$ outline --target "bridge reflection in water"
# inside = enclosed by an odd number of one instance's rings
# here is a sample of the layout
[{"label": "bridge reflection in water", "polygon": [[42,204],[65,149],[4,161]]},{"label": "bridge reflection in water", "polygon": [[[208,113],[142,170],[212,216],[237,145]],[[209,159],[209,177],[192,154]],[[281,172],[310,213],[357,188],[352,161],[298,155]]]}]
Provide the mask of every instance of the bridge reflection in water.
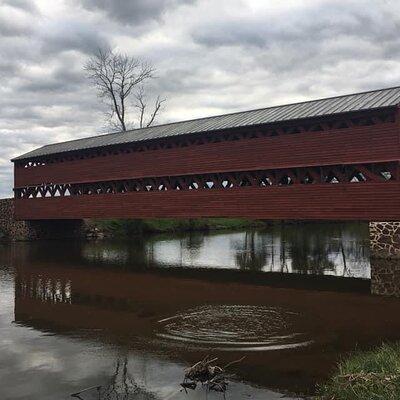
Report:
[{"label": "bridge reflection in water", "polygon": [[[14,289],[10,296],[15,297],[14,326],[3,331],[10,343],[15,343],[29,352],[56,353],[53,357],[46,354],[44,363],[61,382],[45,383],[49,376],[43,367],[26,367],[32,377],[44,387],[57,387],[66,393],[101,384],[101,398],[110,398],[112,390],[140,394],[145,398],[162,398],[175,393],[185,365],[192,363],[207,354],[215,354],[222,365],[246,354],[246,358],[236,369],[239,379],[249,383],[234,383],[230,396],[240,398],[249,393],[254,397],[273,399],[278,397],[265,388],[312,393],[315,384],[325,378],[340,356],[356,347],[365,348],[383,341],[400,339],[400,317],[397,300],[369,295],[369,280],[350,277],[368,277],[369,260],[364,241],[367,231],[363,225],[338,225],[334,224],[311,228],[298,226],[236,233],[194,234],[179,237],[163,236],[144,238],[123,242],[18,243],[1,249],[0,265],[10,265]],[[14,368],[25,356],[15,352],[9,355],[8,374],[20,374],[21,368]],[[72,371],[80,365],[88,365],[76,376],[58,363],[66,364]],[[254,389],[253,384],[266,389]],[[227,243],[230,252],[223,250]]]}]

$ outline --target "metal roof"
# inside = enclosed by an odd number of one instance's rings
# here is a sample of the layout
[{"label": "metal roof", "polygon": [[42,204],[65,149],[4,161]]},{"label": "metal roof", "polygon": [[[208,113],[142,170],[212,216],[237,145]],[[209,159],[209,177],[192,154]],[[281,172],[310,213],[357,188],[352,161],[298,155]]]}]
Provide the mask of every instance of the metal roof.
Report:
[{"label": "metal roof", "polygon": [[400,87],[393,87],[384,89],[328,98],[260,109],[196,119],[131,130],[123,133],[119,132],[47,145],[12,159],[17,160],[32,158],[73,151],[138,142],[147,140],[171,137],[188,134],[199,133],[280,122],[332,115],[350,112],[362,111],[392,107],[400,104]]}]

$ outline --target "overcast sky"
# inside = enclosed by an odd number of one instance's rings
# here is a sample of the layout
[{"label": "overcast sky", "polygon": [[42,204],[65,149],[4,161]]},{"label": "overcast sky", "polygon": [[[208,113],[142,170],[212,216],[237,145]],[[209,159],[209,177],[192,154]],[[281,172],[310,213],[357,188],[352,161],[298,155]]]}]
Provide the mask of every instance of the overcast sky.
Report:
[{"label": "overcast sky", "polygon": [[149,89],[154,94],[158,93],[167,98],[164,111],[158,118],[158,123],[231,112],[378,88],[400,85],[400,0],[122,0],[0,0],[0,197],[10,196],[12,187],[12,171],[10,158],[47,143],[94,135],[104,131],[103,106],[85,79],[82,67],[87,57],[100,47],[110,47],[148,61],[156,67],[158,77]]}]

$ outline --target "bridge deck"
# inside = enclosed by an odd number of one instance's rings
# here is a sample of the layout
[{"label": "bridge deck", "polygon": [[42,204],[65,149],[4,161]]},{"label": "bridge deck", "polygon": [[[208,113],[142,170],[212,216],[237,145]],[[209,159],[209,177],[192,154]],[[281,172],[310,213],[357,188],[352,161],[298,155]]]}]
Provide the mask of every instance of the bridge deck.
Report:
[{"label": "bridge deck", "polygon": [[167,191],[115,194],[107,194],[23,200],[18,200],[18,216],[22,219],[64,219],[89,218],[152,218],[173,217],[184,218],[207,217],[239,217],[264,219],[317,220],[400,220],[399,202],[400,196],[400,186],[397,182],[388,184],[374,183],[366,183],[335,185],[315,185],[268,188],[241,188],[225,190],[183,191]]}]

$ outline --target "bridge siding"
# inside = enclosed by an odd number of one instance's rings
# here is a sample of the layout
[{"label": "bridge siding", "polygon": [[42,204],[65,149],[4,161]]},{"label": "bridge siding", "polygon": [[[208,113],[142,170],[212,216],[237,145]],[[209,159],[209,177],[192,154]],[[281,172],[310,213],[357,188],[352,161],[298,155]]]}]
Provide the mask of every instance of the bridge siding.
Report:
[{"label": "bridge siding", "polygon": [[16,199],[16,218],[21,219],[61,219],[88,218],[112,218],[191,217],[238,217],[272,219],[347,220],[400,220],[400,185],[398,181],[383,183],[359,183],[291,186],[260,188],[248,187],[224,190],[217,189],[201,190],[127,193],[122,194],[26,199]]},{"label": "bridge siding", "polygon": [[199,145],[188,147],[122,154],[51,164],[29,168],[15,168],[15,187],[45,183],[70,183],[124,179],[133,178],[235,171],[340,164],[376,162],[398,160],[400,152],[399,137],[399,126],[397,122],[363,127],[355,127],[343,129],[282,135],[278,136]]}]

